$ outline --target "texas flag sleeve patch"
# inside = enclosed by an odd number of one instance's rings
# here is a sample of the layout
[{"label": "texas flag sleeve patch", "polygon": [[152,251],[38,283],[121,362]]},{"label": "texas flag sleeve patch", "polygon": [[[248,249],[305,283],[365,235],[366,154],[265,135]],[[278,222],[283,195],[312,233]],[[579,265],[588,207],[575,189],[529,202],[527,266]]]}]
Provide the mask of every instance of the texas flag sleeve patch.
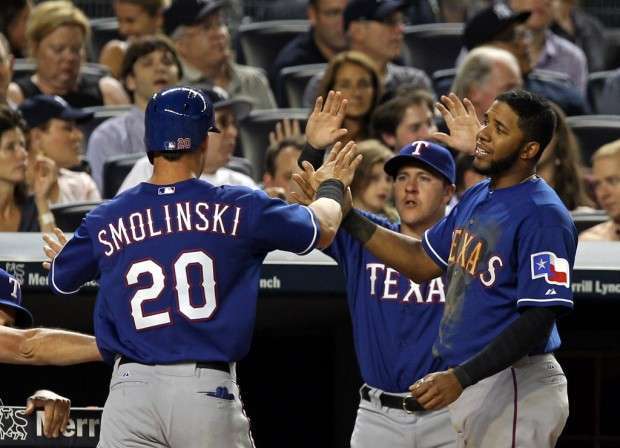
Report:
[{"label": "texas flag sleeve patch", "polygon": [[557,256],[552,252],[540,252],[531,255],[531,271],[532,279],[544,278],[547,283],[569,287],[570,283],[570,270],[568,261],[565,259]]}]

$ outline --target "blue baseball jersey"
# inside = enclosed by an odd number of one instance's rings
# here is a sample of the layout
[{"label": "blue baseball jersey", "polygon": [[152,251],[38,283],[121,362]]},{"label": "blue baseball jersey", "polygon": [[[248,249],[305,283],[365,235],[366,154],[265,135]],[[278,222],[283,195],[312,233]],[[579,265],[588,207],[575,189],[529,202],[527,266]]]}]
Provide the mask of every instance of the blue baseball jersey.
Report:
[{"label": "blue baseball jersey", "polygon": [[[422,243],[425,250],[437,265],[447,270],[446,306],[433,352],[451,367],[460,364],[479,352],[519,316],[519,310],[525,307],[560,307],[573,308],[571,278],[577,243],[577,232],[569,213],[554,191],[539,177],[511,187],[494,190],[490,188],[490,181],[486,180],[469,189],[449,215],[425,233]],[[536,348],[531,354],[551,352],[559,347],[560,341],[555,325],[546,343]]]},{"label": "blue baseball jersey", "polygon": [[[364,248],[362,244],[343,230],[339,230],[333,243],[324,252],[336,260],[342,268],[346,277],[347,299],[352,320],[355,349],[363,380],[371,386],[390,392],[398,393],[405,392],[418,379],[431,372],[445,369],[440,360],[432,357],[432,347],[437,335],[445,300],[443,279],[439,277],[429,282],[418,285],[383,263]],[[369,219],[393,231],[400,232],[400,226],[378,216],[362,212]]]},{"label": "blue baseball jersey", "polygon": [[70,294],[90,280],[99,278],[99,291],[94,313],[95,335],[104,360],[111,362],[118,353],[145,364],[166,364],[185,361],[236,361],[247,355],[253,330],[261,266],[267,252],[277,249],[305,254],[314,248],[319,236],[318,222],[308,207],[288,204],[278,199],[271,199],[263,192],[242,187],[224,186],[217,187],[200,180],[193,179],[166,186],[142,183],[97,208],[87,215],[73,237],[54,259],[50,274],[50,284],[55,293]]}]

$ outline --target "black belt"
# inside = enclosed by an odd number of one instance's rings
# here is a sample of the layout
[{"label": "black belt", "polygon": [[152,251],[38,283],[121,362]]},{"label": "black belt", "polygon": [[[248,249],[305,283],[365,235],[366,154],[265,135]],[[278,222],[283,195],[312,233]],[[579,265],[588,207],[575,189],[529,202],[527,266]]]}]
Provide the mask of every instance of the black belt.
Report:
[{"label": "black belt", "polygon": [[[390,394],[385,392],[378,396],[382,406],[390,408],[403,410],[408,413],[421,412],[427,412],[417,400],[410,395],[404,396]],[[370,401],[370,395],[371,387],[364,385],[361,390],[361,395],[364,400]]]},{"label": "black belt", "polygon": [[[228,373],[230,373],[229,363],[221,361],[210,361],[206,362],[195,362],[197,368],[201,368],[210,369],[221,371]],[[119,366],[123,364],[129,363],[133,363],[144,364],[127,357],[121,356],[118,364]]]}]

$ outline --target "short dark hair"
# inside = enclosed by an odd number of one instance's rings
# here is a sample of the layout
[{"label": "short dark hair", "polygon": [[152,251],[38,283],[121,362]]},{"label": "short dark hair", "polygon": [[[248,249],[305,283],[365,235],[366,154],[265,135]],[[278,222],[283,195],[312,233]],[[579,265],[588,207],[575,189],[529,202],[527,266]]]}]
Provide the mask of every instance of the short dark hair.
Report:
[{"label": "short dark hair", "polygon": [[272,177],[276,175],[276,159],[283,149],[292,146],[302,151],[305,143],[305,137],[301,136],[289,137],[269,146],[265,154],[264,165],[264,172],[272,176]]},{"label": "short dark hair", "polygon": [[536,142],[540,145],[540,149],[534,161],[537,162],[543,151],[548,145],[552,139],[556,129],[557,117],[549,102],[540,96],[522,89],[514,89],[503,93],[496,97],[496,101],[505,103],[518,115],[518,126],[524,135],[527,142],[531,141]]},{"label": "short dark hair", "polygon": [[173,56],[174,61],[178,68],[179,72],[179,78],[183,78],[183,72],[182,65],[173,43],[165,35],[149,35],[132,40],[126,52],[122,62],[120,74],[120,79],[125,83],[127,76],[133,72],[133,68],[138,59],[155,51],[160,50],[168,52]]},{"label": "short dark hair", "polygon": [[156,15],[164,10],[165,4],[164,0],[116,0],[116,2],[123,3],[127,3],[138,6],[142,8],[152,17],[156,16]]},{"label": "short dark hair", "polygon": [[0,32],[6,35],[9,27],[19,14],[26,6],[28,4],[27,0],[4,0],[2,3],[2,7],[0,11]]},{"label": "short dark hair", "polygon": [[381,133],[395,134],[398,126],[404,116],[407,109],[412,106],[417,105],[426,105],[432,113],[434,106],[434,100],[432,95],[426,90],[420,89],[408,92],[404,95],[395,97],[377,107],[371,118],[371,134],[374,138],[381,139]]}]

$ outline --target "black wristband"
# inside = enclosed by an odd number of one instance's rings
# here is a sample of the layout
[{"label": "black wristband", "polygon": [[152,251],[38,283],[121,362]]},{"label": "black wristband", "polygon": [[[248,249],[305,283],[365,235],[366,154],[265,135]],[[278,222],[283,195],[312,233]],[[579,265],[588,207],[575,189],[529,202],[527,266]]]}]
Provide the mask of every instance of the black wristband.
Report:
[{"label": "black wristband", "polygon": [[334,200],[340,204],[341,209],[345,208],[344,207],[344,193],[345,189],[344,185],[340,180],[332,178],[324,181],[320,184],[315,195],[316,199],[323,198],[328,198]]},{"label": "black wristband", "polygon": [[364,244],[369,240],[377,229],[377,225],[360,214],[352,208],[351,211],[347,214],[342,223],[342,227],[351,235],[359,240]]},{"label": "black wristband", "polygon": [[303,146],[302,152],[298,159],[298,163],[299,167],[303,169],[302,162],[307,161],[312,165],[315,170],[319,168],[323,163],[324,155],[325,151],[317,149],[313,147],[307,142]]},{"label": "black wristband", "polygon": [[462,388],[464,389],[470,386],[475,383],[474,382],[466,371],[462,366],[457,366],[452,369],[454,374],[459,382]]}]

